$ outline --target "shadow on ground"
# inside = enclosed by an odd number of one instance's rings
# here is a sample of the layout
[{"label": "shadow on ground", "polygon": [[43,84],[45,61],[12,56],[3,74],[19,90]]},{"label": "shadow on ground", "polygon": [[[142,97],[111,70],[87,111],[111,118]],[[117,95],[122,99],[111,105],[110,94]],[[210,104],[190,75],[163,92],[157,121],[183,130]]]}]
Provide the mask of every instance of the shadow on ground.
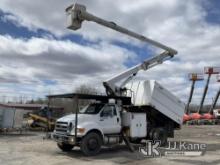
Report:
[{"label": "shadow on ground", "polygon": [[11,136],[11,138],[16,137],[14,138],[19,137],[24,137],[35,136],[38,134],[36,133],[0,133],[0,137],[10,138]]},{"label": "shadow on ground", "polygon": [[135,146],[135,152],[130,152],[127,146],[125,145],[120,145],[109,148],[103,148],[97,156],[93,156],[89,157],[83,155],[83,154],[78,147],[74,149],[70,152],[66,153],[62,152],[56,152],[57,155],[63,154],[67,156],[75,159],[79,159],[84,161],[101,160],[107,160],[111,161],[115,163],[122,164],[130,163],[139,161],[140,160],[147,159],[138,151],[139,147],[140,146]]},{"label": "shadow on ground", "polygon": [[[59,155],[65,155],[72,158],[77,159],[84,160],[82,161],[102,160],[107,160],[120,164],[124,164],[137,162],[146,159],[148,159],[148,163],[152,162],[152,161],[157,158],[152,158],[146,157],[141,153],[139,151],[139,147],[142,145],[135,145],[135,152],[130,152],[127,146],[125,145],[120,145],[110,148],[103,148],[97,156],[88,157],[84,156],[82,152],[80,151],[79,147],[75,148],[70,152],[69,153],[61,152],[57,152],[54,154]],[[201,160],[191,160],[189,156],[189,159],[180,159],[183,158],[187,158],[185,157],[178,157],[180,158],[170,159],[170,161],[171,161],[188,164],[208,164]],[[206,152],[209,151],[215,151],[220,150],[220,144],[208,144],[207,147]],[[162,157],[166,157],[164,155],[164,151],[166,151],[166,148],[161,147],[160,149]],[[220,159],[216,160],[208,163],[215,164],[216,164],[220,163]],[[197,142],[193,141],[186,141],[186,144],[197,144]]]},{"label": "shadow on ground", "polygon": [[188,159],[189,160],[183,159],[174,159],[170,161],[172,161],[178,163],[190,164],[195,165],[208,165],[206,164],[211,165],[215,165],[220,164],[220,159],[211,161],[198,160],[194,160]]}]

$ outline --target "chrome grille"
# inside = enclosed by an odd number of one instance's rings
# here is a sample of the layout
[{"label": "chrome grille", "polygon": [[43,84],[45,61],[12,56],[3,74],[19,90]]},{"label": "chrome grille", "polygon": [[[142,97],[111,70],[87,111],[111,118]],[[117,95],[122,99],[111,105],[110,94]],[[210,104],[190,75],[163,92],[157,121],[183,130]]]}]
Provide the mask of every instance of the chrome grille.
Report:
[{"label": "chrome grille", "polygon": [[57,132],[66,133],[68,129],[68,122],[56,122],[55,131]]}]

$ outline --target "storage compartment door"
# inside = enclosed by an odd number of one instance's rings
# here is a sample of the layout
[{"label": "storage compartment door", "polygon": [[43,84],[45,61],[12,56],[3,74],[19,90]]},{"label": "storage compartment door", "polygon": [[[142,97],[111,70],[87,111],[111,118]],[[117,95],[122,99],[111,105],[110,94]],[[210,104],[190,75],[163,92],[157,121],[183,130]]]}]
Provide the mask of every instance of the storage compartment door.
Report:
[{"label": "storage compartment door", "polygon": [[146,118],[146,114],[138,114],[139,116],[139,137],[146,137],[147,133],[147,125]]},{"label": "storage compartment door", "polygon": [[130,134],[131,137],[133,138],[142,137],[146,137],[146,128],[147,130],[146,123],[146,114],[144,113],[132,113],[131,116]]}]

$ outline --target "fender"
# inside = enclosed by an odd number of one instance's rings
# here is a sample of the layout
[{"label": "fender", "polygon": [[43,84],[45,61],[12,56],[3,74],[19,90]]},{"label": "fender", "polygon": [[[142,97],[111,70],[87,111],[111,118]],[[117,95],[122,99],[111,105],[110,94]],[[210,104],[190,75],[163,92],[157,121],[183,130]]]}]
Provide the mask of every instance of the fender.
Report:
[{"label": "fender", "polygon": [[84,123],[80,123],[78,126],[78,128],[83,128],[86,130],[82,133],[79,133],[78,131],[77,136],[81,136],[81,137],[85,136],[88,132],[92,130],[96,130],[100,132],[103,138],[104,138],[104,134],[101,127],[100,127],[98,123],[94,122],[82,122]]}]

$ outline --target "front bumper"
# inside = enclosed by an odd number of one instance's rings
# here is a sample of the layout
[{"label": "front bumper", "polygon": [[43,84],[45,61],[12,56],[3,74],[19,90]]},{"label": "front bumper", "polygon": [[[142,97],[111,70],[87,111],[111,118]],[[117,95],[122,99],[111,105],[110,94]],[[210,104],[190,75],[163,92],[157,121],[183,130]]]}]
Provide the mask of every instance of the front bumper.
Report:
[{"label": "front bumper", "polygon": [[52,136],[54,140],[55,141],[59,143],[64,143],[74,145],[75,143],[75,136],[69,135],[60,134],[56,133],[53,133]]}]

